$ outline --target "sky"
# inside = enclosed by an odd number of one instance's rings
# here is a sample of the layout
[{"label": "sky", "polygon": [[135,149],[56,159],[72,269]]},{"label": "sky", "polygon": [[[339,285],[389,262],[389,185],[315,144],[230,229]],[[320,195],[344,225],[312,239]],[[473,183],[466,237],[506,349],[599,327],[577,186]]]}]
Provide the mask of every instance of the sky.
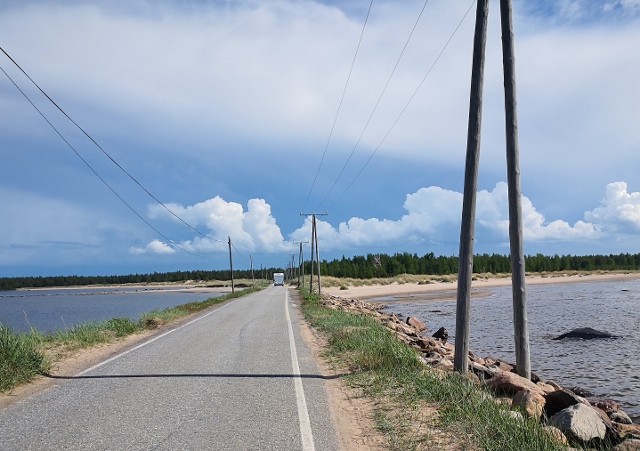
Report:
[{"label": "sky", "polygon": [[[0,59],[0,276],[120,274],[229,268],[228,238],[232,239],[234,268],[284,266],[312,234],[308,213],[317,213],[320,258],[400,252],[458,255],[475,10],[472,1],[415,0],[160,0],[0,0],[0,46],[68,116],[63,115],[4,53]],[[513,0],[519,141],[525,254],[579,254],[640,253],[640,55],[640,0]],[[509,253],[503,85],[498,0],[490,0],[474,249],[475,253]]]}]

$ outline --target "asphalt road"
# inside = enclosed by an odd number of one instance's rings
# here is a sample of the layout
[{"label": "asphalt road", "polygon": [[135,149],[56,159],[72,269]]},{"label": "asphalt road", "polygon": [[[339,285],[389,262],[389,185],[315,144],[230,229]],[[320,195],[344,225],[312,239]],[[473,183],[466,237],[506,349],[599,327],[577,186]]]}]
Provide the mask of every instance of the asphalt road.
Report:
[{"label": "asphalt road", "polygon": [[300,319],[284,287],[272,287],[265,290],[221,304],[183,325],[157,336],[141,345],[66,380],[60,384],[0,411],[0,450],[98,449],[103,450],[330,450],[338,448],[328,411],[324,382],[300,336],[298,325]]}]

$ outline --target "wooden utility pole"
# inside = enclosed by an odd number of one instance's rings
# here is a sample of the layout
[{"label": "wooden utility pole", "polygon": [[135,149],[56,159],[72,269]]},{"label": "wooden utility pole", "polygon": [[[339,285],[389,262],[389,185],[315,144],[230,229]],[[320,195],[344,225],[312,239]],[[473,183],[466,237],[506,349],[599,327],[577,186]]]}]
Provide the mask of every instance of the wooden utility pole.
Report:
[{"label": "wooden utility pole", "polygon": [[324,216],[328,215],[328,212],[321,214],[312,213],[304,214],[301,211],[300,215],[308,216],[312,216],[312,224],[311,247],[311,260],[310,283],[310,293],[314,292],[313,291],[313,284],[314,262],[314,252],[315,254],[315,259],[317,262],[318,286],[318,294],[321,295],[321,280],[320,265],[318,245],[317,232],[317,225],[316,216]]},{"label": "wooden utility pole", "polygon": [[475,27],[469,116],[465,170],[462,217],[460,239],[455,340],[454,363],[454,370],[466,375],[468,368],[469,337],[470,321],[470,299],[473,265],[473,247],[476,197],[481,129],[482,99],[488,8],[488,0],[478,0]]},{"label": "wooden utility pole", "polygon": [[232,253],[231,240],[229,235],[228,239],[229,253],[230,262],[231,282],[232,293],[234,293],[235,292],[234,285],[233,266],[232,261]]},{"label": "wooden utility pole", "polygon": [[531,378],[529,339],[526,305],[525,272],[525,263],[523,247],[523,236],[518,138],[517,127],[516,90],[512,16],[511,0],[500,0],[501,17],[504,83],[505,93],[506,145],[509,215],[509,226],[512,284],[514,329],[515,334],[516,368],[517,374],[528,379]]},{"label": "wooden utility pole", "polygon": [[299,244],[298,267],[299,267],[298,272],[298,287],[300,287],[302,281],[302,286],[304,286],[304,267],[303,248],[303,244],[307,244],[310,242],[306,241],[296,242],[294,240],[294,244]]},{"label": "wooden utility pole", "polygon": [[252,255],[250,255],[250,265],[252,280],[252,287],[255,288],[255,281],[253,269],[252,259]]},{"label": "wooden utility pole", "polygon": [[[521,377],[531,378],[529,339],[526,308],[525,265],[523,247],[523,236],[518,139],[517,132],[516,90],[511,0],[500,0],[505,102],[506,149],[509,215],[510,259],[512,276],[513,313],[516,356],[516,371]],[[479,152],[484,54],[488,9],[488,0],[479,0],[477,4],[476,30],[474,40],[474,50],[467,150],[460,245],[456,325],[456,340],[454,360],[454,369],[464,374],[468,370],[470,295],[473,266],[473,242],[475,207],[475,198],[477,187],[477,172]]]}]

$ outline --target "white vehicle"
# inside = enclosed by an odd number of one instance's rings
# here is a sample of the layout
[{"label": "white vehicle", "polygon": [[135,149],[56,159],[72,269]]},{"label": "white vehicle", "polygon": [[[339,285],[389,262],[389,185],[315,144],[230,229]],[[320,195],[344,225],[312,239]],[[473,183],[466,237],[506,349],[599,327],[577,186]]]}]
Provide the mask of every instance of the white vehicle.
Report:
[{"label": "white vehicle", "polygon": [[274,282],[274,286],[279,286],[277,285],[284,286],[284,274],[282,273],[274,273],[273,276]]}]

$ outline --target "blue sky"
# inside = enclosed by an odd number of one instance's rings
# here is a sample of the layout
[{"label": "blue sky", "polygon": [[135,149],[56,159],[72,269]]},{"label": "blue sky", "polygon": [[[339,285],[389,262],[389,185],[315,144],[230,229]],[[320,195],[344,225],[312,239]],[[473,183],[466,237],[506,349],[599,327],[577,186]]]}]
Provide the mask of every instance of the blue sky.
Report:
[{"label": "blue sky", "polygon": [[[224,268],[228,265],[227,236],[234,244],[234,267],[248,268],[251,255],[255,266],[283,266],[298,249],[291,242],[310,239],[310,225],[298,213],[329,211],[318,226],[322,259],[387,251],[457,255],[459,236],[475,6],[469,1],[429,1],[382,97],[382,93],[425,1],[375,0],[345,92],[345,86],[370,1],[111,1],[4,1],[0,7],[0,44],[35,81],[137,181],[200,234],[180,223],[116,166],[38,92],[3,54],[0,65],[84,159],[153,229],[134,214],[83,163],[4,75],[0,72],[0,276],[121,273]],[[602,1],[514,1],[516,67],[525,254],[640,253],[640,91],[636,85],[640,77],[640,0]],[[491,0],[486,63],[475,252],[508,253],[506,182],[499,3]]]}]

